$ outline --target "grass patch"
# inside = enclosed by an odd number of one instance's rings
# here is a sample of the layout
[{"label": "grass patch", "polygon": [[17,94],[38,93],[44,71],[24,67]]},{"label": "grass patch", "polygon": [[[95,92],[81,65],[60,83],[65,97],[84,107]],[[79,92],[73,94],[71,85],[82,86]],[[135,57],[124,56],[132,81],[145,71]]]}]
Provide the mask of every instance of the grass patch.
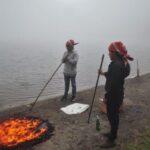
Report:
[{"label": "grass patch", "polygon": [[126,145],[126,150],[150,150],[150,129],[146,129],[145,131],[132,142]]}]

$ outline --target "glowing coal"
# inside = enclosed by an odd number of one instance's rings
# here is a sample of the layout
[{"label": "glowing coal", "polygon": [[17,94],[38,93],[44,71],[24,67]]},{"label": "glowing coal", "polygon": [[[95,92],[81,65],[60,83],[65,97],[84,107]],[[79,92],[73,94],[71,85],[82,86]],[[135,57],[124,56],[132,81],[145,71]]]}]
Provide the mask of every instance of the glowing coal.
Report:
[{"label": "glowing coal", "polygon": [[51,137],[53,135],[52,133],[54,129],[54,127],[47,121],[45,121],[41,119],[33,117],[17,117],[19,118],[14,117],[16,118],[12,118],[2,121],[0,124],[0,149],[14,149],[17,147],[30,146],[40,142],[46,139]]}]

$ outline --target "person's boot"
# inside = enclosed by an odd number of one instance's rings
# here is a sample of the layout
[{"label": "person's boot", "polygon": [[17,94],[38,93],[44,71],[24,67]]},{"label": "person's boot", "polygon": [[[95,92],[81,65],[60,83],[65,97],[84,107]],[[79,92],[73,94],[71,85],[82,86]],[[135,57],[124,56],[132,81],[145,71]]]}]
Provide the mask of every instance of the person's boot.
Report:
[{"label": "person's boot", "polygon": [[106,133],[102,133],[102,136],[108,138],[110,138],[111,134],[112,133],[108,132]]},{"label": "person's boot", "polygon": [[67,96],[63,96],[61,99],[61,101],[66,101],[67,100]]},{"label": "person's boot", "polygon": [[71,102],[75,102],[76,101],[76,97],[74,96],[71,97]]},{"label": "person's boot", "polygon": [[116,146],[116,144],[114,140],[108,140],[110,139],[106,140],[103,144],[100,145],[101,148],[112,148]]}]

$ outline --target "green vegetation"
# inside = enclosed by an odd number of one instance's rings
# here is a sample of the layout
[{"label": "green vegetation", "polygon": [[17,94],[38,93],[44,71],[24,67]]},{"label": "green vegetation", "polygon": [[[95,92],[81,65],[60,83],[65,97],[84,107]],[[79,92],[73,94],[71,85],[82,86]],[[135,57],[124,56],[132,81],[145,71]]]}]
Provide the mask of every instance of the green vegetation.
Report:
[{"label": "green vegetation", "polygon": [[132,142],[128,144],[127,143],[126,150],[150,150],[150,129],[146,129],[145,131]]}]

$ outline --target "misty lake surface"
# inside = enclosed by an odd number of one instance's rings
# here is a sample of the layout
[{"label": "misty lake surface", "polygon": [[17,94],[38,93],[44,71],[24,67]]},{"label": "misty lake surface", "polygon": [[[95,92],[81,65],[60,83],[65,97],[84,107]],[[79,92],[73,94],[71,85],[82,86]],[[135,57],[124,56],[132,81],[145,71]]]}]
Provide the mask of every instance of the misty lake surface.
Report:
[{"label": "misty lake surface", "polygon": [[[26,104],[32,102],[37,96],[43,87],[60,63],[63,54],[65,49],[64,45],[54,47],[32,46],[28,45],[22,46],[18,46],[0,45],[0,54],[1,52],[0,59],[0,105],[1,110],[7,108],[12,107],[17,105]],[[89,88],[94,87],[97,77],[97,71],[99,67],[102,54],[104,53],[105,55],[103,70],[107,70],[108,65],[110,61],[108,55],[107,48],[100,47],[91,45],[82,44],[76,46],[75,49],[79,55],[79,60],[77,68],[78,71],[77,76],[77,91]],[[130,77],[136,76],[136,61],[138,58],[141,74],[150,72],[150,66],[149,68],[150,60],[150,46],[143,49],[139,47],[134,47],[130,49],[130,53],[136,60],[130,63],[132,68]],[[58,70],[58,71],[43,93],[41,98],[54,97],[58,95],[62,95],[64,91],[63,66]],[[104,84],[105,80],[103,76],[98,83],[100,84]],[[71,93],[71,87],[70,90]]]}]

